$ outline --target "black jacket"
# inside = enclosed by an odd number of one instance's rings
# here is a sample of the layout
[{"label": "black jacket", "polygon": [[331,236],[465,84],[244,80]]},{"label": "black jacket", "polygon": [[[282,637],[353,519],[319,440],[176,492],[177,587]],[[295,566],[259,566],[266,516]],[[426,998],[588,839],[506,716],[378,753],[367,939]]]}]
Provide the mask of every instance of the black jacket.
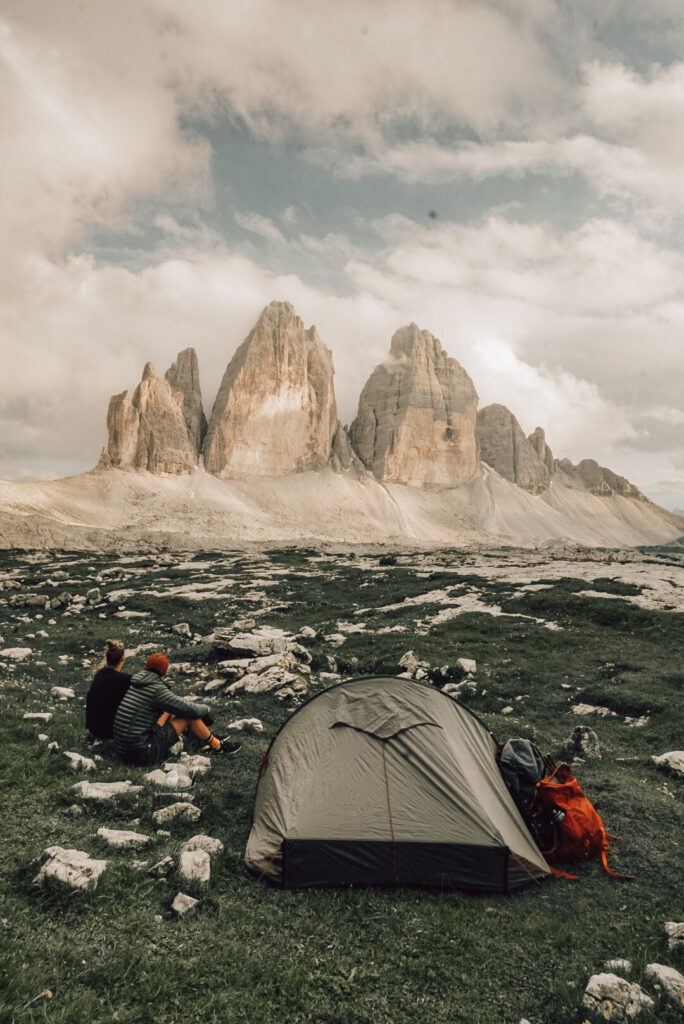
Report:
[{"label": "black jacket", "polygon": [[86,728],[94,735],[102,739],[111,739],[113,735],[113,725],[116,712],[130,685],[131,675],[120,672],[109,666],[105,666],[96,672],[86,699]]},{"label": "black jacket", "polygon": [[194,704],[175,694],[171,690],[155,672],[143,670],[132,677],[130,686],[116,713],[113,732],[114,745],[117,753],[123,760],[132,763],[138,763],[150,743],[156,722],[162,713],[169,712],[177,717],[192,719],[200,718],[210,710],[207,704]]}]

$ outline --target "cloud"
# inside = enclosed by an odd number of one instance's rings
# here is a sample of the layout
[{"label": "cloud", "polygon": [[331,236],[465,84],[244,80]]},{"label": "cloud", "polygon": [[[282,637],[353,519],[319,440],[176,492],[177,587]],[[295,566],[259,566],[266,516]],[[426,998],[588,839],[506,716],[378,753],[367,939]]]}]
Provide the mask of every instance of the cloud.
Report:
[{"label": "cloud", "polygon": [[238,212],[234,214],[237,223],[243,230],[261,237],[271,242],[281,243],[285,243],[285,239],[282,233],[271,219],[255,213],[243,214]]}]

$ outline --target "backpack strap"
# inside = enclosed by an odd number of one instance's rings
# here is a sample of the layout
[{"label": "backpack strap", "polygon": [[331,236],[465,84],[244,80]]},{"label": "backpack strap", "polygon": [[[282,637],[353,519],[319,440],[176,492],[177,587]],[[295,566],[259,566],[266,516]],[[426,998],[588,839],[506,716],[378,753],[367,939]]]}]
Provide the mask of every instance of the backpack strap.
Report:
[{"label": "backpack strap", "polygon": [[604,827],[603,832],[603,844],[601,853],[601,857],[604,869],[613,878],[625,880],[632,880],[636,876],[630,875],[626,875],[613,872],[609,867],[607,861],[607,851],[611,848],[608,842],[608,838],[615,839],[619,838],[607,833]]},{"label": "backpack strap", "polygon": [[570,874],[559,870],[549,864],[548,866],[551,873],[554,878],[570,880],[578,880],[579,876]]}]

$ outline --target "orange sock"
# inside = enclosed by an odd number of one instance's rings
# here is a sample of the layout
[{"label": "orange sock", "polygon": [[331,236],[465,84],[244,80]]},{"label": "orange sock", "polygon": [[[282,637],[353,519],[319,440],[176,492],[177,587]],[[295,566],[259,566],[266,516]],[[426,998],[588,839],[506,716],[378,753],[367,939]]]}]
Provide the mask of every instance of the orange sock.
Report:
[{"label": "orange sock", "polygon": [[221,744],[219,739],[218,739],[212,734],[209,739],[208,744],[212,749],[218,749]]}]

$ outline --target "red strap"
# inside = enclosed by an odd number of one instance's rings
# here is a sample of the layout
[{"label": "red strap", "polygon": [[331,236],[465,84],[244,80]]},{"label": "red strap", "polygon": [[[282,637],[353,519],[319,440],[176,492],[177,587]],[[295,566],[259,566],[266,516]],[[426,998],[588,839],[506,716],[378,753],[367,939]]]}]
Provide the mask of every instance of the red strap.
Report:
[{"label": "red strap", "polygon": [[569,880],[578,880],[578,876],[567,873],[559,870],[550,865],[549,864],[549,869],[553,877],[557,878],[561,878]]},{"label": "red strap", "polygon": [[602,849],[602,853],[601,855],[604,868],[609,875],[615,878],[627,880],[634,879],[635,876],[631,875],[625,875],[616,873],[611,870],[607,864],[607,860],[606,851]]}]

